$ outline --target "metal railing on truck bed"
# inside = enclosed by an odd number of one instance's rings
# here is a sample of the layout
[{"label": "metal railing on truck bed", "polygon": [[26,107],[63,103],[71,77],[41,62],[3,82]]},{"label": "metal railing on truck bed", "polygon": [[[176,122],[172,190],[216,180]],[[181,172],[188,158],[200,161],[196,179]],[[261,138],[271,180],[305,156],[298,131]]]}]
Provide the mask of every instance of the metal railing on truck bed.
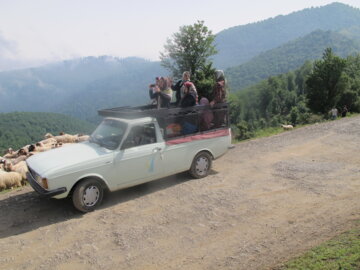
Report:
[{"label": "metal railing on truck bed", "polygon": [[229,118],[228,103],[220,103],[213,106],[205,105],[198,105],[184,108],[176,107],[172,105],[168,108],[163,108],[157,109],[155,105],[149,105],[133,107],[128,106],[98,110],[99,115],[105,117],[114,117],[128,119],[134,119],[144,117],[152,117],[156,118],[160,126],[164,131],[164,139],[168,140],[176,137],[192,135],[212,131],[219,129],[228,129],[230,125]]}]

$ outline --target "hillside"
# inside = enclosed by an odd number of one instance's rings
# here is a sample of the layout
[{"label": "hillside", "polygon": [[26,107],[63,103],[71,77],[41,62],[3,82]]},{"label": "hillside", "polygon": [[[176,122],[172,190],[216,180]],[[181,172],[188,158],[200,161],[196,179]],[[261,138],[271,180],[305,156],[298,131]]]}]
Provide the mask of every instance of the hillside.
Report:
[{"label": "hillside", "polygon": [[330,30],[335,31],[360,26],[360,10],[341,3],[334,3],[321,7],[305,9],[282,17],[282,15],[259,22],[240,26],[236,26],[222,31],[217,34],[216,39],[217,48],[219,52],[214,58],[215,66],[225,68],[238,65],[244,63],[260,53],[277,47],[290,41],[306,35],[316,30],[322,30],[326,31]]},{"label": "hillside", "polygon": [[63,131],[64,133],[76,134],[80,133],[89,134],[96,128],[93,124],[64,115],[52,113],[20,112],[16,112],[12,113],[0,113],[0,154],[1,156],[4,150],[10,147],[14,149],[17,149],[25,145],[36,142],[43,139],[43,136],[47,133],[58,134]]},{"label": "hillside", "polygon": [[64,113],[86,119],[93,119],[97,114],[96,110],[108,106],[114,106],[129,105],[147,102],[148,98],[147,88],[149,83],[153,82],[155,77],[161,75],[166,75],[165,71],[158,62],[153,62],[138,58],[130,58],[122,59],[106,56],[101,57],[89,57],[71,60],[36,68],[0,73],[0,112],[23,111],[46,111]]},{"label": "hillside", "polygon": [[271,76],[285,73],[298,68],[303,65],[306,60],[313,60],[321,58],[325,48],[331,47],[334,53],[342,57],[345,57],[352,54],[360,52],[360,41],[348,38],[353,37],[349,31],[346,35],[330,31],[317,30],[303,37],[285,44],[276,48],[260,54],[249,61],[239,66],[228,68],[226,72],[229,82],[230,87],[233,91],[241,89],[256,83]]}]

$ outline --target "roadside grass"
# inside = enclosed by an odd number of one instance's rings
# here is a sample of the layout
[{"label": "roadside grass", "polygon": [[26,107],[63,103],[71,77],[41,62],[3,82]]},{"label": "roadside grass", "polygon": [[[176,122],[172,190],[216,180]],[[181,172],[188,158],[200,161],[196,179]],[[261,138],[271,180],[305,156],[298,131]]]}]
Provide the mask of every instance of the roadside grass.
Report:
[{"label": "roadside grass", "polygon": [[3,194],[7,193],[12,191],[21,189],[29,185],[26,181],[25,185],[24,185],[20,187],[16,187],[8,189],[3,189],[5,190],[0,191],[0,195]]},{"label": "roadside grass", "polygon": [[283,128],[279,127],[269,127],[269,128],[258,130],[254,132],[254,138],[259,138],[272,136],[280,133],[284,132]]},{"label": "roadside grass", "polygon": [[[232,141],[233,144],[235,144],[259,138],[268,137],[279,134],[285,132],[289,132],[292,130],[284,130],[283,128],[279,127],[269,127],[267,128],[255,130],[252,137],[247,139],[243,139],[239,140],[240,139],[235,139],[235,136],[233,136]],[[295,126],[294,129],[316,124],[316,123],[320,123],[334,121],[334,120],[326,119],[328,120],[323,119],[323,121],[306,124],[300,124]],[[347,118],[358,116],[360,115],[359,113],[348,113],[346,117]],[[339,117],[336,120],[339,120],[343,118]]]},{"label": "roadside grass", "polygon": [[314,248],[307,252],[303,255],[287,262],[283,265],[272,270],[325,270],[360,270],[360,221],[356,221],[356,228],[341,234],[317,247]]}]

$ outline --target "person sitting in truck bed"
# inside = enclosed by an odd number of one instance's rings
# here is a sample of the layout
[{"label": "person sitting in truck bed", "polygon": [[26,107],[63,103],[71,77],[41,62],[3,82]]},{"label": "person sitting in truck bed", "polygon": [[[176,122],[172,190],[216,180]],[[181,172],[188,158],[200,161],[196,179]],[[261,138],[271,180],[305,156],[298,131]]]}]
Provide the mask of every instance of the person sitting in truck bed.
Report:
[{"label": "person sitting in truck bed", "polygon": [[[184,102],[184,97],[188,91],[187,90],[185,84],[186,83],[188,82],[192,84],[191,91],[191,93],[195,92],[196,94],[196,99],[197,97],[197,93],[195,85],[190,81],[190,72],[185,70],[182,76],[182,79],[180,80],[174,85],[172,87],[173,90],[176,91],[176,103],[175,101],[176,106],[185,107],[193,106],[196,104],[197,100],[196,100],[195,104],[191,104],[194,102],[191,102],[191,97],[187,97]],[[191,85],[187,83],[188,87]]]},{"label": "person sitting in truck bed", "polygon": [[192,82],[188,81],[187,82],[186,81],[181,89],[181,93],[182,97],[181,96],[180,106],[184,108],[184,107],[188,107],[195,106],[197,103],[198,96],[197,91],[194,84]]},{"label": "person sitting in truck bed", "polygon": [[[211,109],[207,109],[202,112],[200,120],[200,131],[205,131],[211,129],[212,125],[212,122],[214,118],[213,111],[212,113]],[[207,98],[206,97],[202,97],[200,100],[199,105],[206,106],[210,105],[209,104],[209,102]]]}]

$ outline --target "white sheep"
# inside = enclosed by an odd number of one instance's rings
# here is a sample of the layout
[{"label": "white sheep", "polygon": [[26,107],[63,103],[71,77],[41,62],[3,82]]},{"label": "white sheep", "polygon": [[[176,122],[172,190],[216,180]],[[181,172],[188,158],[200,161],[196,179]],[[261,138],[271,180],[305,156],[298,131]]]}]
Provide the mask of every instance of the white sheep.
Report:
[{"label": "white sheep", "polygon": [[21,187],[22,178],[21,174],[20,174],[16,172],[7,172],[0,170],[0,190],[7,189],[15,187]]},{"label": "white sheep", "polygon": [[18,157],[14,159],[10,159],[9,161],[13,164],[11,165],[15,165],[21,162],[26,160],[31,154],[26,154],[28,155],[21,155]]},{"label": "white sheep", "polygon": [[5,166],[6,171],[10,172],[11,171],[19,173],[22,177],[23,184],[25,182],[26,178],[26,174],[28,171],[28,167],[25,161],[18,162],[20,163],[14,165],[10,163],[6,164],[6,168]]},{"label": "white sheep", "polygon": [[41,141],[36,144],[37,146],[37,144],[41,144],[41,146],[46,145],[51,145],[57,143],[56,139],[52,137],[50,138],[48,138]]},{"label": "white sheep", "polygon": [[18,155],[17,151],[15,151],[11,148],[8,148],[6,151],[6,152],[3,158],[7,159],[12,158],[16,158]]},{"label": "white sheep", "polygon": [[291,125],[281,125],[281,127],[285,130],[289,130],[293,129],[293,126]]},{"label": "white sheep", "polygon": [[78,137],[77,135],[63,134],[64,135],[55,136],[54,138],[56,139],[57,143],[75,143],[77,141]]},{"label": "white sheep", "polygon": [[44,136],[45,139],[53,138],[54,136],[50,133],[46,133]]},{"label": "white sheep", "polygon": [[55,148],[55,144],[47,144],[37,143],[35,146],[35,148],[33,152],[35,155],[35,153],[44,152],[49,150]]},{"label": "white sheep", "polygon": [[89,135],[80,135],[82,134],[78,135],[78,137],[76,141],[77,142],[81,142],[88,141],[90,137]]}]

